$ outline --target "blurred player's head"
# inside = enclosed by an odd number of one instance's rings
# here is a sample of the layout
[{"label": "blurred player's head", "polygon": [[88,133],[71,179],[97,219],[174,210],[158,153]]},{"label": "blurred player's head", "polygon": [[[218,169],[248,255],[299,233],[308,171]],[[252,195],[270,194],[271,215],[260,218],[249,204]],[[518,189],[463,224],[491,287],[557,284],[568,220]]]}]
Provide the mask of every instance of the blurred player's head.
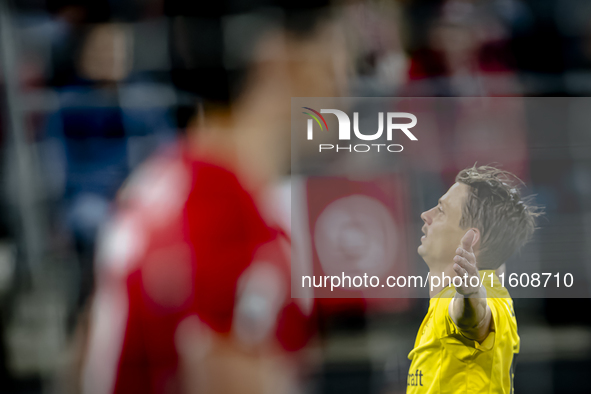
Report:
[{"label": "blurred player's head", "polygon": [[476,233],[473,246],[477,259],[478,269],[497,269],[517,250],[532,237],[535,227],[535,218],[540,215],[540,209],[521,197],[518,187],[521,181],[511,173],[488,166],[474,167],[461,170],[456,177],[456,182],[440,200],[437,206],[423,213],[421,217],[425,223],[423,227],[424,236],[418,250],[419,254],[425,259],[430,268],[443,268],[452,264],[456,249],[467,230],[472,228]]},{"label": "blurred player's head", "polygon": [[319,1],[252,0],[245,2],[222,1],[225,5],[216,15],[196,8],[188,10],[180,6],[168,11],[171,15],[182,14],[173,19],[173,78],[178,88],[197,94],[200,104],[200,110],[193,124],[197,134],[201,134],[201,146],[205,145],[203,135],[217,129],[226,129],[222,134],[225,139],[231,138],[239,151],[238,156],[243,155],[244,168],[251,168],[251,172],[268,179],[285,171],[289,165],[290,97],[338,96],[342,94],[342,83],[346,69],[343,43],[326,2]]},{"label": "blurred player's head", "polygon": [[[326,30],[332,16],[328,0],[247,0],[243,1],[220,0],[206,8],[196,2],[187,2],[183,0],[169,0],[165,5],[167,14],[172,17],[171,45],[172,73],[174,83],[179,89],[193,93],[208,107],[232,107],[249,88],[250,80],[258,78],[270,79],[278,76],[273,74],[257,75],[258,68],[282,61],[289,61],[291,68],[304,68],[308,70],[304,84],[307,90],[320,92],[333,82],[335,78],[320,64],[328,59],[332,62],[336,50],[334,37],[328,38]],[[334,88],[330,87],[323,93],[335,93]],[[307,44],[307,53],[298,47]],[[309,69],[313,64],[317,67],[316,73]],[[281,79],[288,79],[289,75],[281,75]]]}]

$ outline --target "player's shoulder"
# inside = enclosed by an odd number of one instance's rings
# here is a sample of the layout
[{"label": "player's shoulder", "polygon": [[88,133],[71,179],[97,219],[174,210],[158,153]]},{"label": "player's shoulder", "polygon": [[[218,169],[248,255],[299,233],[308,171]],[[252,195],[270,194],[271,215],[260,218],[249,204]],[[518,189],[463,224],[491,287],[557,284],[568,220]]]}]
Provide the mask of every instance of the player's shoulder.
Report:
[{"label": "player's shoulder", "polygon": [[119,192],[114,213],[107,223],[100,230],[98,239],[96,260],[98,273],[107,273],[112,276],[124,278],[134,271],[159,234],[165,232],[170,234],[178,225],[191,189],[191,174],[182,158],[182,151],[179,145],[172,145],[165,148],[146,161],[136,169]]},{"label": "player's shoulder", "polygon": [[518,349],[519,339],[517,332],[517,321],[512,298],[508,290],[498,282],[493,282],[491,286],[486,286],[487,294],[487,303],[491,311],[494,328],[498,336],[511,339],[507,342]]},{"label": "player's shoulder", "polygon": [[493,297],[489,296],[487,299],[487,303],[493,315],[493,319],[498,323],[503,323],[509,326],[516,326],[517,323],[512,298],[508,297]]},{"label": "player's shoulder", "polygon": [[481,284],[486,290],[488,298],[501,299],[511,299],[511,296],[507,288],[503,286],[503,283],[502,283],[494,270],[480,270]]},{"label": "player's shoulder", "polygon": [[184,149],[180,143],[176,143],[171,145],[164,147],[136,168],[119,191],[117,198],[117,203],[119,210],[128,207],[142,206],[147,203],[156,204],[162,203],[159,199],[182,192],[186,193],[190,183],[190,168],[184,159]]}]

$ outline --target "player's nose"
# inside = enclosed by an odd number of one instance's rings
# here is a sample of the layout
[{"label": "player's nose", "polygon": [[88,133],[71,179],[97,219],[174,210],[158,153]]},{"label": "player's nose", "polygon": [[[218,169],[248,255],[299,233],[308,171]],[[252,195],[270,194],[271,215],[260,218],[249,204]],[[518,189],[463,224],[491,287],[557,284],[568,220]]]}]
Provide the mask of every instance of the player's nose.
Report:
[{"label": "player's nose", "polygon": [[431,217],[430,212],[433,210],[430,210],[423,212],[420,216],[423,221],[428,225],[430,225],[432,220]]}]

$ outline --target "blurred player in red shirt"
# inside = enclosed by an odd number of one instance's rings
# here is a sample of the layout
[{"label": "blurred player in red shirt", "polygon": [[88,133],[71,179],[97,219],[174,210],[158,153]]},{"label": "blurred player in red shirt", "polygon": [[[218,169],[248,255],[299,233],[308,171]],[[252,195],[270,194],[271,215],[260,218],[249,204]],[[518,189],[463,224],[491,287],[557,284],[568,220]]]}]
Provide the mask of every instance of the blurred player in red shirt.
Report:
[{"label": "blurred player in red shirt", "polygon": [[341,94],[346,54],[334,17],[323,7],[303,1],[262,12],[256,8],[228,14],[229,3],[219,7],[221,13],[204,15],[197,6],[178,3],[166,10],[173,19],[173,77],[204,97],[203,105],[188,133],[187,141],[150,160],[129,181],[118,197],[119,212],[113,223],[103,229],[97,260],[97,289],[91,311],[88,343],[83,365],[82,384],[84,393],[280,393],[294,390],[294,358],[288,353],[304,346],[312,331],[311,313],[290,297],[290,241],[265,201],[265,193],[272,182],[289,168],[290,97],[333,96]]}]

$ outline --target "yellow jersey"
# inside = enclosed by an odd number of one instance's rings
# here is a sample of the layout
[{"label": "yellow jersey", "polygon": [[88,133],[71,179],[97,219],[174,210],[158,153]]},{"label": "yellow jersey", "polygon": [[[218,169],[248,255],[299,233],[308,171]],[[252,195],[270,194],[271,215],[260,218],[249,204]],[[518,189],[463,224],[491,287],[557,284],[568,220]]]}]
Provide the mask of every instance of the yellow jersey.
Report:
[{"label": "yellow jersey", "polygon": [[464,337],[450,317],[448,307],[456,292],[455,287],[451,286],[444,289],[430,300],[428,312],[420,327],[413,350],[408,354],[411,364],[407,380],[407,393],[513,393],[513,364],[515,356],[519,351],[520,343],[512,300],[506,288],[502,286],[493,270],[481,270],[480,274],[487,292],[487,302],[492,314],[491,332],[482,343]]}]

